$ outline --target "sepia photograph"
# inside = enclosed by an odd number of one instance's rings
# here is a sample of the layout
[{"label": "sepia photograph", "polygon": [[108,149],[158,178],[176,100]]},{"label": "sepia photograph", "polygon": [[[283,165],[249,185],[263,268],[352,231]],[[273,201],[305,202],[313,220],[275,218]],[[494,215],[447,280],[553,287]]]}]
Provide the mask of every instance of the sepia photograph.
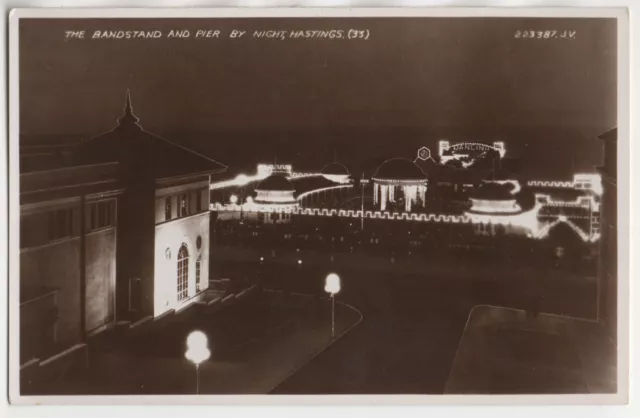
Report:
[{"label": "sepia photograph", "polygon": [[187,395],[192,402],[221,395],[377,395],[482,395],[607,395],[624,400],[627,391],[628,297],[627,236],[628,209],[620,211],[628,183],[628,154],[627,105],[620,96],[627,31],[625,10],[603,9],[585,13],[520,11],[378,13],[364,11],[239,13],[205,12],[50,11],[23,9],[11,16],[10,187],[9,361],[12,402],[31,403],[57,399],[71,404],[90,397]]}]

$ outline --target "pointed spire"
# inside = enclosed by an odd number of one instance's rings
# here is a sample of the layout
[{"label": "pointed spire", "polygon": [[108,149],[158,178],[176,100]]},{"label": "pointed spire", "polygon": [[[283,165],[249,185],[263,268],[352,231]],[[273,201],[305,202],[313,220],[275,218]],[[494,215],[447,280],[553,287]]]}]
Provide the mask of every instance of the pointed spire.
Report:
[{"label": "pointed spire", "polygon": [[139,120],[133,113],[131,102],[130,92],[128,88],[126,91],[126,98],[124,112],[123,116],[118,120],[120,125],[130,124],[134,124],[136,125]]}]

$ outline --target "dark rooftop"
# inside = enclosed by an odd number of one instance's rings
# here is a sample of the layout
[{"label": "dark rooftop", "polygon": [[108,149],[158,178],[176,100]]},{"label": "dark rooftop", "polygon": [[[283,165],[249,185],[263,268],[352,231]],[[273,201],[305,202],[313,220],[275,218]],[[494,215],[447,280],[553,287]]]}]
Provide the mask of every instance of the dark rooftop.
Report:
[{"label": "dark rooftop", "polygon": [[88,140],[83,141],[79,146],[77,155],[79,163],[92,163],[117,162],[128,164],[132,166],[141,165],[147,165],[152,171],[156,178],[163,178],[194,174],[220,172],[226,170],[226,166],[206,156],[191,150],[177,143],[145,131],[138,123],[138,118],[133,114],[129,94],[127,91],[124,115],[119,119],[118,124],[113,130]]},{"label": "dark rooftop", "polygon": [[322,174],[331,175],[349,175],[350,173],[348,169],[342,164],[337,162],[332,162],[328,164],[321,170]]}]

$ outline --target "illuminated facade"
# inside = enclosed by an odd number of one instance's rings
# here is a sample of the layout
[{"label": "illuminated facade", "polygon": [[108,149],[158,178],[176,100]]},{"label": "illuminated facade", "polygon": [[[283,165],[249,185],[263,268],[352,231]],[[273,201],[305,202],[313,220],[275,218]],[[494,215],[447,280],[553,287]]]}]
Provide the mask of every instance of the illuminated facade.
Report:
[{"label": "illuminated facade", "polygon": [[400,158],[395,158],[386,161],[377,169],[372,178],[373,186],[373,199],[374,205],[384,211],[392,207],[397,207],[401,210],[407,212],[411,212],[413,207],[426,207],[427,177],[417,165],[412,161]]},{"label": "illuminated facade", "polygon": [[[118,178],[119,167],[117,163],[79,165],[23,172],[20,176],[20,365],[36,359],[44,359],[82,343],[86,338],[113,326],[116,320],[115,302],[118,207],[124,192]],[[28,147],[21,147],[20,154],[25,159],[30,159]],[[41,158],[41,151],[37,151],[36,158]]]},{"label": "illuminated facade", "polygon": [[281,175],[273,174],[260,182],[256,188],[256,195],[253,201],[256,205],[281,205],[285,207],[297,205],[297,201],[294,196],[295,190],[291,182]]},{"label": "illuminated facade", "polygon": [[598,173],[579,173],[573,175],[573,180],[567,181],[531,180],[527,182],[527,186],[532,187],[539,187],[565,189],[573,189],[588,192],[592,192],[599,196],[603,194],[602,176]]},{"label": "illuminated facade", "polygon": [[208,257],[209,230],[208,191],[211,175],[225,171],[224,165],[144,130],[133,113],[128,93],[125,110],[116,129],[82,143],[79,157],[92,162],[116,161],[120,164],[122,181],[125,188],[118,212],[119,228],[117,247],[116,313],[119,318],[135,320],[147,317],[154,317],[171,310],[179,310],[198,300],[208,285],[209,262]]},{"label": "illuminated facade", "polygon": [[438,149],[439,159],[441,163],[447,163],[453,160],[461,160],[464,167],[470,167],[474,162],[473,155],[481,155],[484,153],[493,151],[497,153],[500,158],[504,158],[506,154],[506,148],[504,142],[500,141],[496,141],[491,145],[483,143],[476,143],[464,142],[451,145],[449,140],[440,140],[438,144]]},{"label": "illuminated facade", "polygon": [[[139,125],[127,92],[124,113],[113,130],[75,145],[73,151],[63,156],[53,152],[46,163],[39,154],[38,161],[23,165],[31,170],[20,174],[21,209],[20,230],[21,256],[21,297],[27,298],[21,306],[25,328],[21,334],[22,363],[76,346],[90,336],[114,326],[116,322],[133,322],[185,307],[196,300],[208,286],[209,204],[209,187],[211,175],[224,171],[225,166],[170,141],[147,132]],[[29,152],[21,150],[21,159],[29,160]],[[28,347],[45,347],[42,353]],[[39,169],[45,162],[47,169]]]},{"label": "illuminated facade", "polygon": [[483,235],[496,235],[501,233],[534,236],[537,230],[537,211],[533,209],[525,212],[517,202],[513,191],[514,187],[511,183],[503,184],[488,182],[481,185],[478,189],[473,191],[470,198],[471,206],[466,213],[473,221],[476,233]]},{"label": "illuminated facade", "polygon": [[[276,223],[289,221],[292,216],[334,216],[351,218],[443,223],[473,223],[476,233],[483,235],[514,234],[536,239],[544,239],[559,225],[566,224],[585,242],[596,242],[600,236],[599,210],[602,181],[598,173],[578,173],[569,181],[529,180],[522,184],[499,166],[488,171],[460,168],[436,161],[427,147],[420,147],[414,161],[398,158],[387,160],[377,169],[370,180],[364,179],[360,182],[362,195],[355,193],[354,184],[345,166],[332,162],[319,172],[296,172],[291,165],[259,165],[256,176],[239,175],[235,179],[212,183],[210,189],[215,192],[225,191],[227,198],[213,200],[211,210],[218,212],[219,219],[272,219]],[[503,143],[485,144],[466,143],[453,146],[441,142],[441,151],[452,148],[482,153],[488,150],[504,157],[506,149]],[[269,190],[258,185],[274,172],[289,182],[283,190]],[[430,208],[432,213],[414,213],[429,211],[426,204],[429,193],[435,193],[440,200],[447,199],[455,204]],[[237,191],[249,189],[252,183],[258,183],[253,195],[239,199]],[[327,207],[328,203],[334,201],[330,196],[351,204]],[[524,207],[520,202],[523,195],[529,196],[529,202]],[[371,191],[365,208],[365,187]],[[427,184],[434,192],[427,192]],[[475,174],[486,178],[475,178]]]}]

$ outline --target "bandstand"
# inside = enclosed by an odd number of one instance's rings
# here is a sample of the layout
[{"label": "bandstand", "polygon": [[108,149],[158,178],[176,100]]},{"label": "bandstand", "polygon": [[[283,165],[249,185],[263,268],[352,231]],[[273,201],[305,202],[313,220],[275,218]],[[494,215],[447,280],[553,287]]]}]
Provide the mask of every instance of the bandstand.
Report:
[{"label": "bandstand", "polygon": [[372,178],[374,194],[374,205],[384,211],[395,204],[402,203],[402,209],[406,212],[411,212],[414,207],[425,207],[427,186],[427,177],[419,167],[412,161],[401,158],[394,158],[386,161],[378,167]]}]

